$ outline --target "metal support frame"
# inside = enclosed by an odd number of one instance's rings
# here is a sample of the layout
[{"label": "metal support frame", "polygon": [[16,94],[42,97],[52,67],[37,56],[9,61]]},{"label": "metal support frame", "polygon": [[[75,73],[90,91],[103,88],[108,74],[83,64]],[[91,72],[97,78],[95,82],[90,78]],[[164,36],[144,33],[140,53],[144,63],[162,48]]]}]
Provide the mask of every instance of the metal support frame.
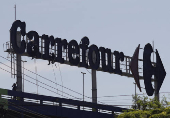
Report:
[{"label": "metal support frame", "polygon": [[[21,56],[29,56],[28,53],[25,53],[21,55],[20,54],[16,54],[17,60],[17,87],[18,85],[17,91],[22,91],[22,72],[21,67],[22,69],[21,60]],[[86,69],[91,69],[92,71],[92,72],[92,99],[93,97],[92,102],[97,103],[97,90],[96,75],[96,71],[102,71],[102,69],[101,64],[97,70],[93,70],[90,66]],[[125,61],[119,65],[123,66],[122,67],[122,76],[131,77],[133,77],[132,73],[130,72],[129,65],[130,61],[132,57],[126,56],[125,57]],[[41,52],[43,55],[44,41],[40,38],[42,38],[41,36],[39,37],[41,40],[40,42],[41,44],[39,48],[41,48]],[[18,31],[17,34],[17,41],[18,39],[17,43],[19,47],[20,45],[21,39],[21,35]],[[66,58],[65,63],[66,64],[71,65],[68,60],[68,52],[66,48],[66,52],[62,51],[64,52],[62,53],[66,53],[66,57],[62,56],[65,58]],[[8,50],[4,52],[10,52],[14,54],[16,53],[11,49],[6,49]],[[143,79],[142,72],[139,76],[139,79]],[[112,65],[114,66],[115,61],[114,60],[112,56]],[[57,50],[56,49],[56,45],[55,43],[55,48],[50,50],[54,50],[55,54]],[[155,81],[155,91],[157,91],[157,84]],[[155,95],[159,100],[159,95],[156,94],[158,92],[155,92]],[[138,61],[143,61],[142,59],[138,59]],[[96,57],[94,55],[94,62]],[[152,81],[154,81],[156,80],[152,78]],[[86,55],[87,60],[88,60],[88,56]],[[154,63],[153,61],[152,63]],[[27,37],[26,38],[27,40]],[[87,62],[88,64],[88,61]]]},{"label": "metal support frame", "polygon": [[87,74],[83,72],[81,72],[83,75],[83,102],[84,100],[84,74]]},{"label": "metal support frame", "polygon": [[136,83],[132,83],[135,84],[135,109],[137,108],[137,104],[136,103],[137,103],[137,99],[136,88]]},{"label": "metal support frame", "polygon": [[[157,86],[158,86],[158,83],[156,78],[154,74],[154,85],[155,91],[154,95],[155,99],[159,101],[159,94]],[[153,46],[153,50],[154,50],[153,57],[153,61],[154,63],[154,55],[155,51],[154,46],[154,41],[152,42]],[[154,65],[154,68],[156,66],[155,62],[153,65]]]},{"label": "metal support frame", "polygon": [[[17,74],[17,83],[16,81],[17,85],[17,91],[22,91],[22,71],[21,58],[21,54],[16,54],[16,60]],[[20,46],[21,40],[21,33],[19,32],[17,32],[17,45]]]},{"label": "metal support frame", "polygon": [[159,93],[157,87],[158,83],[155,76],[154,77],[154,81],[155,79],[154,84],[154,89],[155,87],[154,95],[155,99],[159,101]]},{"label": "metal support frame", "polygon": [[94,69],[90,70],[92,71],[92,101],[93,103],[97,103],[97,87],[96,74],[96,70],[92,70]]}]

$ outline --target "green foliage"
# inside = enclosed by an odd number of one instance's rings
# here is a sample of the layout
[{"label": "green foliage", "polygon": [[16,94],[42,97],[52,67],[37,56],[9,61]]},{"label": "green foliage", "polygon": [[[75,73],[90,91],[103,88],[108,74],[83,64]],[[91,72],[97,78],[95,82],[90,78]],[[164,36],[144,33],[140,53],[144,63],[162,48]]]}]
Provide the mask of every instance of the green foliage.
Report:
[{"label": "green foliage", "polygon": [[127,111],[126,111],[118,116],[117,118],[170,118],[170,108],[169,106],[170,104],[167,100],[165,96],[163,98],[160,103],[157,99],[153,98],[155,99],[149,99],[148,97],[144,96],[143,97],[137,96],[133,96],[133,101],[132,99],[133,104],[131,109]]},{"label": "green foliage", "polygon": [[118,118],[148,118],[148,116],[152,116],[151,115],[149,111],[135,110],[136,111],[124,112],[124,113],[119,115]]}]

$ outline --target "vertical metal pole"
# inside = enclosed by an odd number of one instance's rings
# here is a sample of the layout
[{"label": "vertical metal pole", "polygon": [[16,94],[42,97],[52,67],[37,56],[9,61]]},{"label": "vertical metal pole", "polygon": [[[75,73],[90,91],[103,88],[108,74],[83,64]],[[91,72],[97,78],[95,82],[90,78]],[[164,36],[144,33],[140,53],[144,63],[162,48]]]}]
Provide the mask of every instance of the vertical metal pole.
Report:
[{"label": "vertical metal pole", "polygon": [[84,73],[83,75],[83,102],[84,100]]},{"label": "vertical metal pole", "polygon": [[159,93],[157,87],[158,82],[157,81],[155,75],[154,78],[154,85],[155,91],[154,95],[156,100],[159,101]]},{"label": "vertical metal pole", "polygon": [[[10,43],[10,47],[11,59],[11,79],[13,76],[12,77],[13,73],[12,70],[13,66],[12,68],[13,63],[12,60],[13,56],[12,58],[13,55],[11,49],[11,41]],[[14,76],[15,76],[15,75],[14,74]]]},{"label": "vertical metal pole", "polygon": [[24,60],[23,62],[23,93],[24,91]]},{"label": "vertical metal pole", "polygon": [[22,88],[23,88],[22,92],[24,92],[24,71],[25,67],[24,69],[24,63],[28,61],[24,61],[20,60],[23,62],[23,72],[22,76],[23,74],[22,80],[23,78],[23,84]]},{"label": "vertical metal pole", "polygon": [[15,57],[13,52],[13,62],[14,74],[14,79],[16,75],[15,69],[16,65],[15,66],[16,62]]},{"label": "vertical metal pole", "polygon": [[37,72],[37,68],[36,63],[36,59],[34,59],[35,68],[36,78],[37,91],[37,95],[38,93],[38,85]]},{"label": "vertical metal pole", "polygon": [[[154,92],[155,99],[159,101],[159,93],[157,87],[157,85],[158,83],[156,78],[154,74],[154,82],[155,94]],[[154,46],[154,40],[153,42],[153,52],[154,50],[153,55],[153,63],[154,61],[154,55],[155,51]],[[156,66],[155,63],[154,66]]]},{"label": "vertical metal pole", "polygon": [[[16,60],[17,74],[17,91],[22,91],[22,71],[21,58],[21,54],[16,54],[16,58],[17,62]],[[21,38],[21,33],[19,32],[17,32],[17,44],[20,48]]]},{"label": "vertical metal pole", "polygon": [[87,74],[82,72],[81,72],[83,75],[83,102],[84,100],[84,74]]},{"label": "vertical metal pole", "polygon": [[[81,72],[83,75],[83,103],[84,101],[84,74],[87,74],[82,72]],[[84,109],[84,104],[83,106],[83,111]]]},{"label": "vertical metal pole", "polygon": [[135,110],[137,106],[136,105],[137,100],[136,99],[137,98],[136,91],[136,83],[133,84],[135,84]]},{"label": "vertical metal pole", "polygon": [[96,70],[93,70],[92,68],[92,101],[93,103],[97,103],[97,88],[96,75]]},{"label": "vertical metal pole", "polygon": [[[12,48],[11,44],[12,46],[11,41],[10,39],[10,48],[11,60],[11,79],[13,76],[13,71],[12,73],[13,68],[12,70],[13,66],[12,67],[13,63],[12,61],[13,57],[12,58],[13,54],[12,52]],[[11,35],[10,38],[11,40]],[[15,76],[15,75],[14,74],[14,76]]]},{"label": "vertical metal pole", "polygon": [[16,3],[14,7],[15,9],[15,21],[16,19]]},{"label": "vertical metal pole", "polygon": [[126,73],[128,73],[127,64],[127,56],[125,60],[126,62]]}]

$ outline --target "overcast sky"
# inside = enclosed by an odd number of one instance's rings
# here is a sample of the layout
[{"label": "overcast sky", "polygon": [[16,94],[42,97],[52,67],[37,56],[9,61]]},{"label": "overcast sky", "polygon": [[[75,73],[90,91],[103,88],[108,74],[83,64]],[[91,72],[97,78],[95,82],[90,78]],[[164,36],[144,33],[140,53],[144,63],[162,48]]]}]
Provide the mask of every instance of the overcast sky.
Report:
[{"label": "overcast sky", "polygon": [[[0,56],[8,57],[8,53],[4,52],[5,48],[5,43],[10,40],[9,30],[14,20],[14,5],[17,4],[17,19],[26,22],[26,32],[32,30],[37,31],[40,35],[44,34],[51,35],[65,39],[69,42],[70,40],[74,39],[79,43],[82,37],[87,36],[90,40],[90,44],[94,44],[98,46],[109,48],[113,51],[121,51],[128,56],[132,56],[139,43],[142,49],[148,43],[152,43],[154,40],[154,47],[158,50],[166,71],[167,75],[159,92],[170,92],[170,74],[169,76],[170,68],[170,58],[169,54],[170,46],[170,32],[170,0],[159,1],[161,0],[141,0],[143,1],[135,0],[63,0],[31,0],[27,1],[19,0],[6,0],[4,1],[0,0],[0,35],[1,37],[0,44],[1,51]],[[22,57],[22,59],[27,61],[25,64],[25,68],[29,69],[35,72],[35,66],[37,66],[37,73],[57,83],[62,85],[62,80],[64,86],[76,91],[82,93],[82,76],[81,72],[85,72],[85,95],[91,97],[91,73],[90,75],[91,70],[87,70],[83,68],[74,67],[67,65],[55,63],[54,65],[47,65],[49,61],[43,60],[36,60],[36,62],[29,57]],[[97,86],[98,96],[98,100],[107,104],[114,105],[131,105],[131,96],[118,96],[119,95],[134,95],[135,87],[133,83],[135,79],[104,72],[97,72]],[[0,88],[12,89],[12,85],[16,80],[16,78],[11,78],[10,74],[0,69],[1,82],[0,83]],[[25,92],[37,93],[37,86],[25,81],[24,88]],[[38,93],[53,96],[61,97],[61,96],[38,87]],[[37,79],[62,91],[62,88],[37,76]],[[76,97],[82,98],[82,96],[63,88],[63,91]],[[7,61],[0,57],[0,62],[11,65],[9,61]],[[25,70],[25,74],[29,75],[34,78],[36,78],[36,74],[32,74]],[[1,64],[1,68],[11,71],[10,68],[6,67]],[[147,93],[143,88],[141,93],[137,90],[138,94]],[[143,50],[141,50],[139,55],[142,60]],[[25,76],[25,78],[35,83],[37,82]],[[164,95],[168,96],[169,94],[160,93],[160,98]],[[116,96],[118,97],[102,97],[104,96]],[[85,98],[86,101],[91,101],[91,99]],[[141,82],[141,86],[144,87],[142,79]],[[54,89],[48,88],[56,92],[58,91]],[[65,94],[63,95],[69,97],[69,96]]]}]

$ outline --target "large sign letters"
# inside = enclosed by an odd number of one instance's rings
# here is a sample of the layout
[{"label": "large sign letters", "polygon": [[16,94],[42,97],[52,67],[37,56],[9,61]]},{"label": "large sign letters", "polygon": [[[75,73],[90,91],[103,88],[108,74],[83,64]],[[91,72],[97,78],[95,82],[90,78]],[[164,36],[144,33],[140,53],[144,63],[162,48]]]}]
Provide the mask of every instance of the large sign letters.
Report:
[{"label": "large sign letters", "polygon": [[[26,26],[25,22],[22,22],[18,20],[13,23],[13,24],[11,28],[11,42],[15,53],[22,54],[25,52],[29,54],[29,56],[36,58],[41,58],[45,60],[54,60],[54,62],[64,63],[65,60],[62,56],[62,51],[66,49],[68,49],[68,54],[69,62],[71,65],[83,67],[87,68],[89,67],[92,69],[97,70],[99,67],[101,62],[102,63],[102,70],[106,72],[109,72],[122,75],[122,71],[120,69],[120,61],[124,61],[124,56],[123,52],[114,51],[113,55],[111,54],[111,50],[107,48],[101,47],[98,48],[97,46],[93,44],[89,46],[89,41],[88,37],[83,37],[79,45],[76,40],[72,40],[68,43],[66,39],[56,38],[52,37],[54,36],[49,36],[45,34],[41,35],[41,40],[44,40],[45,44],[44,51],[45,49],[44,54],[40,53],[39,48],[39,34],[35,31],[30,31],[26,34]],[[26,35],[29,41],[27,44],[23,39],[20,46],[17,45],[17,38],[16,40],[17,34],[17,28],[21,28],[21,35],[24,36]],[[49,50],[49,46],[53,47],[56,43],[57,47],[57,54],[55,55],[54,53],[50,54]],[[114,55],[115,59],[115,68],[113,68],[112,63],[112,59]],[[81,53],[81,61],[80,58],[80,51]],[[107,57],[105,56],[107,53]],[[106,61],[107,59],[107,63],[106,65]]]},{"label": "large sign letters", "polygon": [[[12,25],[10,32],[10,39],[14,52],[18,54],[22,54],[26,52],[28,55],[34,58],[40,58],[46,60],[52,61],[52,65],[55,62],[64,63],[65,61],[62,55],[64,50],[68,51],[68,61],[70,65],[82,67],[89,68],[96,70],[98,70],[101,63],[101,67],[102,71],[107,72],[113,73],[117,74],[122,75],[122,71],[120,68],[120,61],[124,61],[124,57],[125,57],[123,52],[114,51],[112,54],[111,49],[103,47],[99,47],[99,48],[95,45],[93,44],[89,46],[90,42],[88,37],[83,37],[79,45],[76,40],[72,40],[68,43],[66,39],[57,38],[54,38],[54,36],[49,36],[45,34],[44,33],[41,37],[36,31],[30,31],[26,34],[26,26],[25,22],[21,22],[20,20],[16,20]],[[161,59],[157,50],[156,51],[156,65],[152,65],[151,59],[150,58],[153,51],[152,47],[150,44],[146,44],[144,49],[143,58],[143,75],[146,92],[149,96],[152,96],[154,92],[154,88],[152,86],[151,79],[152,75],[155,75],[155,78],[158,84],[157,85],[157,92],[159,92],[161,86],[166,75],[165,69],[164,68]],[[140,45],[139,45],[135,51],[135,52],[132,58],[130,65],[129,64],[132,73],[139,88],[141,92],[141,89],[139,80],[138,63],[138,57]],[[23,39],[20,44],[20,46],[17,42],[17,29],[20,28],[21,30],[21,36],[26,36],[28,40],[28,42],[26,42],[23,37]],[[42,42],[43,39],[44,45],[44,52],[43,52],[39,50],[40,45],[40,37]],[[54,47],[55,45],[54,52],[49,52],[50,47]],[[113,56],[115,60],[114,67],[113,66]]]}]

